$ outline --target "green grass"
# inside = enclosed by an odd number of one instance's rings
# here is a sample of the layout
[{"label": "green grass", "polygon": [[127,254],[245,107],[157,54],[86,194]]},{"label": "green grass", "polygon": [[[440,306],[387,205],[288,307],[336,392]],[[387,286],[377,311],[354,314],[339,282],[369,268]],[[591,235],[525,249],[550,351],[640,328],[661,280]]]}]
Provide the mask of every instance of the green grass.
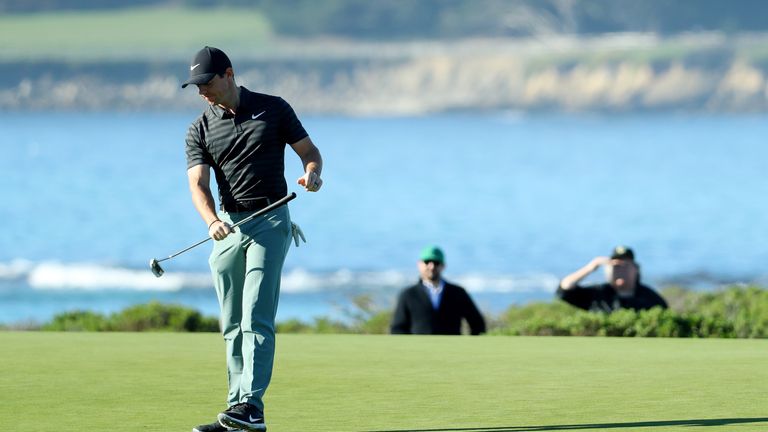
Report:
[{"label": "green grass", "polygon": [[[324,431],[443,431],[506,432],[571,430],[664,431],[768,431],[768,340],[507,337],[412,337],[341,335],[279,335],[276,372],[266,398],[269,432]],[[0,341],[0,427],[7,430],[74,431],[189,431],[193,425],[211,420],[221,406],[226,393],[223,342],[217,334],[137,333],[67,333],[1,332]]]},{"label": "green grass", "polygon": [[89,11],[27,14],[0,14],[0,59],[8,60],[64,59],[73,61],[114,59],[119,60],[138,60],[180,58],[186,61],[196,50],[206,44],[221,47],[229,52],[248,49],[253,50],[263,49],[271,33],[271,28],[265,17],[255,9],[206,9],[166,8],[135,8],[118,11]]}]

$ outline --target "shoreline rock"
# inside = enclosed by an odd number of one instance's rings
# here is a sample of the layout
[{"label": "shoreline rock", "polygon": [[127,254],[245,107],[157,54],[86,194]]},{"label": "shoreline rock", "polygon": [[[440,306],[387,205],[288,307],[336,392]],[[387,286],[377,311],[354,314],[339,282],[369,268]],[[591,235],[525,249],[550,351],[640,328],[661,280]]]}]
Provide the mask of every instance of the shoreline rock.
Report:
[{"label": "shoreline rock", "polygon": [[[756,113],[768,112],[768,70],[737,59],[730,59],[727,63],[699,64],[677,60],[654,64],[625,60],[597,64],[586,62],[542,65],[507,54],[481,53],[457,56],[441,54],[387,60],[267,61],[245,63],[235,72],[238,83],[255,91],[281,95],[301,113],[366,116],[389,115],[417,115],[456,111],[493,110],[572,112],[674,111]],[[0,82],[0,110],[176,110],[199,109],[200,101],[195,91],[180,89],[185,65],[177,61],[160,64],[128,63],[116,76],[114,64],[93,63],[76,67],[62,63],[19,64],[9,63],[0,65],[0,72],[15,70]]]}]

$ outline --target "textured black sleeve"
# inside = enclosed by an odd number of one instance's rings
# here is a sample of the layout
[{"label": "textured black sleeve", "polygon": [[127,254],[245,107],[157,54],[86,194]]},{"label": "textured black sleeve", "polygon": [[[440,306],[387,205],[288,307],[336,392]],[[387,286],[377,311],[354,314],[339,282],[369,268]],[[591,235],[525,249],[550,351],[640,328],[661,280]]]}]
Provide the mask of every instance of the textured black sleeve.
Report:
[{"label": "textured black sleeve", "polygon": [[405,297],[407,291],[403,291],[399,296],[396,308],[395,309],[390,330],[392,334],[411,334],[411,319],[409,310],[408,310]]},{"label": "textured black sleeve", "polygon": [[562,300],[576,307],[586,310],[588,310],[593,300],[594,295],[593,294],[594,290],[590,288],[585,288],[578,286],[572,288],[568,290],[564,290],[559,285],[555,295]]},{"label": "textured black sleeve", "polygon": [[278,98],[278,104],[280,108],[280,137],[282,141],[290,145],[295,143],[308,136],[308,134],[295,113],[293,109],[286,101],[281,98]]},{"label": "textured black sleeve", "polygon": [[201,164],[212,165],[212,159],[208,151],[205,149],[204,140],[201,129],[202,129],[200,119],[198,119],[189,126],[186,137],[186,146],[185,148],[187,164],[187,169],[188,169]]},{"label": "textured black sleeve", "polygon": [[645,290],[645,303],[647,304],[647,308],[651,308],[657,306],[659,306],[665,309],[669,307],[667,303],[655,290],[648,288]]},{"label": "textured black sleeve", "polygon": [[486,332],[486,324],[484,318],[467,292],[462,287],[461,290],[464,298],[463,305],[463,314],[470,327],[470,331],[472,335],[478,335]]}]

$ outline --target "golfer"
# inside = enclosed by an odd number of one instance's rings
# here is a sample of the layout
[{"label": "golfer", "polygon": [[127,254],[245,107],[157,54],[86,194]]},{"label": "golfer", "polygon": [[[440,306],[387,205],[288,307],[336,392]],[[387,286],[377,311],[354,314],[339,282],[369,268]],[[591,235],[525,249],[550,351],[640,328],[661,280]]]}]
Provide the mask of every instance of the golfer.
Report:
[{"label": "golfer", "polygon": [[[231,225],[287,195],[287,185],[284,176],[284,157],[286,143],[295,151],[303,163],[304,173],[296,182],[308,191],[315,192],[321,188],[322,157],[289,104],[279,97],[252,92],[236,85],[234,72],[229,58],[222,50],[207,46],[196,53],[189,67],[189,79],[181,86],[196,85],[200,95],[209,105],[189,127],[186,138],[186,153],[189,185],[194,205],[207,226],[210,237],[215,240],[209,262],[221,312],[221,328],[225,340],[228,378],[227,409],[220,413],[214,423],[198,426],[192,431],[205,432],[233,430],[266,431],[263,397],[271,378],[275,348],[275,320],[280,286],[281,272],[294,230],[287,206],[282,206],[233,230]],[[210,187],[210,170],[214,172],[218,187],[220,207],[217,213]]]}]

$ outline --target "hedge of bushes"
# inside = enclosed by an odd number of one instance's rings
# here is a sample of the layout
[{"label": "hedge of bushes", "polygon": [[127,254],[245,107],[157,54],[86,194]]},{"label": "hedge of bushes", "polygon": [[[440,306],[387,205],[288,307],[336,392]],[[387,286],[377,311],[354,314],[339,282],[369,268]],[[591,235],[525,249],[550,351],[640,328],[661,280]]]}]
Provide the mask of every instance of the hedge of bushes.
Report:
[{"label": "hedge of bushes", "polygon": [[676,288],[669,288],[661,292],[670,305],[670,309],[656,308],[644,311],[621,310],[610,314],[581,311],[563,302],[538,303],[520,307],[511,307],[493,326],[492,334],[519,335],[633,336],[672,337],[768,338],[768,291],[758,287],[732,286],[715,292],[697,292]]},{"label": "hedge of bushes", "polygon": [[[661,292],[671,307],[665,310],[657,308],[645,311],[622,310],[609,314],[582,311],[560,301],[513,306],[500,316],[488,318],[489,335],[522,335],[668,337],[768,338],[768,290],[754,286],[731,286],[716,291],[699,292],[678,288],[667,288]],[[41,330],[62,331],[152,331],[219,332],[218,318],[202,316],[198,311],[181,306],[153,302],[143,305],[134,306],[108,316],[92,312],[82,311],[59,314],[49,323],[42,326]],[[363,295],[353,298],[353,308],[346,312],[345,320],[333,320],[326,317],[315,318],[312,322],[293,320],[278,323],[278,333],[333,333],[384,334],[388,332],[392,311],[379,309],[370,296]]]},{"label": "hedge of bushes", "polygon": [[[749,328],[736,328],[733,322],[718,316],[705,316],[694,313],[680,313],[659,308],[637,312],[630,310],[621,310],[610,314],[579,311],[548,304],[531,306],[507,312],[505,323],[491,332],[496,334],[517,335],[591,336],[625,336],[670,337],[765,337],[765,332],[756,334]],[[517,319],[520,314],[530,315],[527,319]]]},{"label": "hedge of bushes", "polygon": [[177,305],[162,304],[158,302],[151,302],[147,304],[133,306],[108,316],[88,311],[77,311],[64,313],[56,315],[51,322],[42,326],[41,330],[56,331],[163,331],[186,332],[219,332],[219,320],[214,317],[206,317],[196,310]]},{"label": "hedge of bushes", "polygon": [[[668,310],[657,308],[645,311],[620,310],[611,314],[583,311],[558,300],[511,307],[499,317],[487,317],[489,334],[498,335],[614,336],[633,337],[708,337],[731,338],[768,338],[768,290],[753,286],[731,286],[716,291],[700,292],[674,287],[663,290],[662,294],[671,306]],[[383,334],[388,333],[391,311],[377,309],[368,296],[362,296],[355,299],[355,308],[344,322],[334,321],[327,318],[319,318],[310,323],[294,320],[278,324],[278,331],[286,333],[338,333]]]}]

